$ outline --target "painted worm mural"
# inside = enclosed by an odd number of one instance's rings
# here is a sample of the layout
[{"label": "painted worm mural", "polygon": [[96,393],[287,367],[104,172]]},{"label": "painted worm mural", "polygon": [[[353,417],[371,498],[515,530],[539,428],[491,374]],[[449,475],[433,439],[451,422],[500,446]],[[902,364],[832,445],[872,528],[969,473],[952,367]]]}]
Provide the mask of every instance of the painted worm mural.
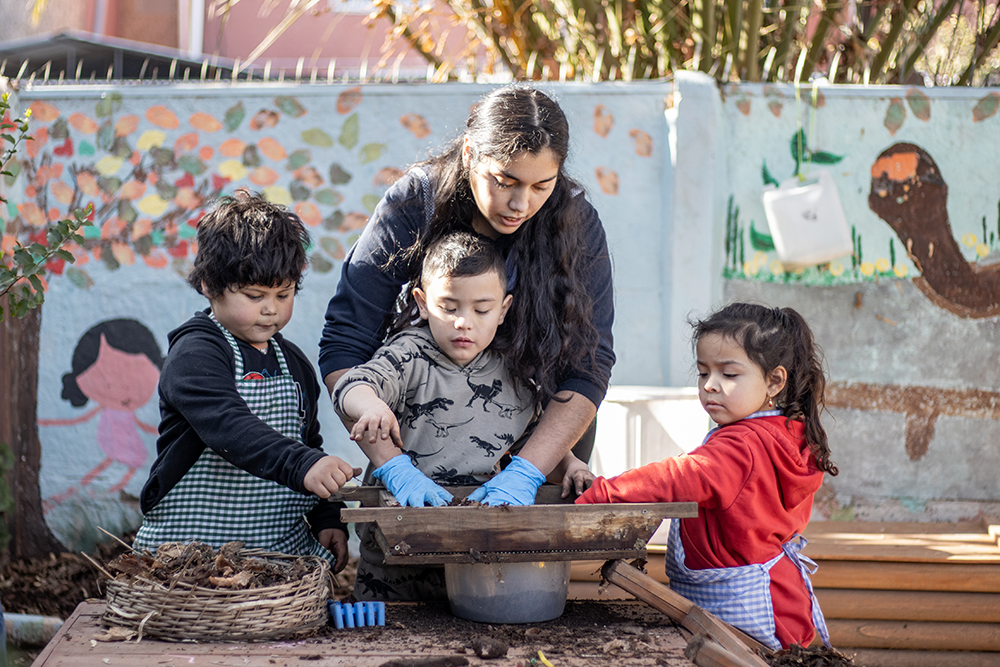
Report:
[{"label": "painted worm mural", "polygon": [[912,143],[897,143],[884,151],[873,164],[871,172],[872,182],[868,202],[871,209],[891,227],[905,247],[910,258],[919,268],[921,276],[913,278],[914,284],[936,305],[964,318],[984,318],[1000,315],[1000,263],[984,266],[966,261],[953,234],[947,210],[948,187],[936,163],[924,149]]}]

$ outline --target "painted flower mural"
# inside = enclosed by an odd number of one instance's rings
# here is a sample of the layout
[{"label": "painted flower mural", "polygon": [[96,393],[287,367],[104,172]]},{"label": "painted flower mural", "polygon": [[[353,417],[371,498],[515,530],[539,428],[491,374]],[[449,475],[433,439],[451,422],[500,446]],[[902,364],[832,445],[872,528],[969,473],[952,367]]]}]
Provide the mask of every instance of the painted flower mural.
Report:
[{"label": "painted flower mural", "polygon": [[[388,162],[388,143],[365,139],[380,128],[365,129],[361,88],[342,90],[332,106],[329,95],[311,98],[321,111],[312,114],[305,103],[292,96],[184,96],[170,99],[118,87],[90,96],[35,99],[31,102],[30,138],[0,184],[9,203],[0,210],[0,237],[5,254],[18,243],[26,245],[45,238],[47,226],[78,209],[93,205],[82,242],[65,245],[76,261],[50,260],[42,284],[48,292],[54,279],[71,289],[89,292],[82,300],[98,308],[129,312],[143,296],[127,287],[138,269],[165,270],[186,277],[197,248],[197,226],[207,205],[216,197],[246,187],[294,210],[309,227],[314,244],[310,251],[311,273],[330,273],[364,227],[377,201],[403,171]],[[25,445],[42,465],[25,466],[23,487],[41,486],[43,501],[19,502],[19,510],[30,507],[32,521],[45,521],[57,540],[70,549],[89,549],[99,527],[124,532],[138,523],[138,509],[127,502],[140,488],[153,453],[156,433],[155,409],[145,417],[110,406],[103,392],[87,394],[98,408],[83,408],[80,401],[68,409],[49,400],[39,414],[37,439]],[[431,134],[431,123],[413,111],[401,117],[396,135],[423,139]],[[82,325],[75,318],[86,317],[88,327],[101,312],[70,313],[49,309],[46,320],[64,332]],[[155,395],[155,376],[118,377],[124,387],[140,384]],[[123,287],[110,293],[120,304],[100,300],[112,283]],[[159,323],[154,338],[162,338],[172,325]],[[48,392],[49,377],[40,378],[40,392]],[[58,548],[47,541],[40,549]],[[78,445],[64,449],[66,439]]]},{"label": "painted flower mural", "polygon": [[[23,157],[14,164],[5,184],[13,194],[6,211],[1,212],[4,248],[44,234],[45,225],[91,203],[95,208],[84,242],[65,247],[77,258],[73,266],[56,259],[47,266],[50,274],[63,275],[81,288],[93,284],[86,263],[96,260],[111,269],[142,262],[153,268],[172,268],[183,275],[196,251],[196,227],[205,206],[216,196],[243,187],[259,191],[272,201],[291,207],[313,231],[312,270],[322,273],[329,272],[351,244],[387,186],[403,172],[395,167],[384,167],[368,185],[356,183],[351,171],[358,165],[374,163],[387,153],[386,143],[362,141],[361,114],[356,108],[364,99],[357,86],[340,93],[336,105],[340,127],[310,121],[309,109],[293,96],[277,96],[254,112],[245,98],[217,111],[208,108],[185,113],[180,109],[191,104],[148,104],[146,100],[129,98],[121,92],[107,92],[89,109],[63,112],[58,104],[40,100],[32,102],[32,134]],[[405,113],[399,121],[419,138],[430,135],[430,126],[423,116]],[[346,208],[345,187],[367,191],[352,199],[361,209]]]}]

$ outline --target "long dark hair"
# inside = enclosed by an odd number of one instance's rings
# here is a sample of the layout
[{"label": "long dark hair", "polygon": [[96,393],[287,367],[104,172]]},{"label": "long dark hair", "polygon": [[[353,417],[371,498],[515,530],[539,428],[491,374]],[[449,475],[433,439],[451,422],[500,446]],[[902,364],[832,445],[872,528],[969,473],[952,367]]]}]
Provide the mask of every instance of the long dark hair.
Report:
[{"label": "long dark hair", "polygon": [[[560,376],[570,372],[590,373],[600,337],[592,321],[593,303],[581,276],[583,262],[580,226],[582,187],[565,173],[569,145],[568,121],[558,104],[536,89],[522,85],[512,85],[492,91],[473,108],[464,133],[441,153],[420,164],[433,174],[435,184],[434,215],[416,243],[402,253],[412,288],[419,276],[421,262],[428,246],[451,231],[470,231],[477,208],[470,185],[470,172],[482,159],[491,158],[503,164],[520,154],[551,150],[560,168],[551,194],[539,211],[509,238],[516,271],[513,303],[492,347],[504,356],[511,374],[533,388],[540,405],[554,399]],[[411,304],[403,303],[395,325],[412,319]],[[463,160],[464,146],[469,145],[469,160]]]},{"label": "long dark hair", "polygon": [[792,308],[773,308],[757,304],[733,303],[704,319],[694,323],[693,340],[695,344],[706,334],[718,334],[738,344],[767,378],[779,365],[787,370],[786,385],[775,398],[776,406],[788,420],[804,421],[805,426],[805,438],[812,450],[818,467],[834,477],[840,472],[832,460],[827,436],[820,419],[824,406],[825,377],[821,352],[808,325],[802,316]]}]

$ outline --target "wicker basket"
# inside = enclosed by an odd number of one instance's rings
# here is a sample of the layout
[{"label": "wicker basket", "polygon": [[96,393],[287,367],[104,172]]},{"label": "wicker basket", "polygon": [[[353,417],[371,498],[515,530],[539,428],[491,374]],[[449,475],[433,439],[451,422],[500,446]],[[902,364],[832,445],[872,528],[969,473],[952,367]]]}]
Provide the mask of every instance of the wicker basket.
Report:
[{"label": "wicker basket", "polygon": [[326,623],[329,570],[328,562],[316,556],[294,556],[257,550],[244,550],[239,554],[275,561],[290,562],[302,557],[311,567],[309,572],[297,581],[261,588],[242,590],[212,589],[179,582],[169,588],[160,583],[138,578],[129,581],[111,580],[107,582],[107,605],[102,619],[105,625],[120,626],[137,629],[139,637],[148,636],[166,640],[235,641],[260,641],[309,636]]}]

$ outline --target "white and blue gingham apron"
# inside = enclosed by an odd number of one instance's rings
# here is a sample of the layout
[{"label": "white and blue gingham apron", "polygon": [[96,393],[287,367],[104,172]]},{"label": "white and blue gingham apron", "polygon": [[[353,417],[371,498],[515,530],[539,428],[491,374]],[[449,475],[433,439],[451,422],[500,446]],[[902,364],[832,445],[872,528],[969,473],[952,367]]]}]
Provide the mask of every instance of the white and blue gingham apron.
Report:
[{"label": "white and blue gingham apron", "polygon": [[[783,648],[776,637],[774,612],[770,591],[770,570],[782,557],[788,557],[800,572],[810,596],[813,623],[824,644],[829,647],[830,641],[827,627],[809,577],[818,569],[816,563],[800,553],[808,541],[798,533],[782,546],[782,551],[767,562],[734,567],[693,570],[685,566],[685,554],[680,534],[680,520],[674,519],[671,523],[668,539],[665,566],[671,589],[772,649],[777,650]],[[756,412],[747,419],[780,415],[780,410]]]},{"label": "white and blue gingham apron", "polygon": [[[231,541],[243,541],[247,548],[260,548],[282,553],[319,556],[334,564],[335,556],[315,539],[304,519],[304,514],[315,507],[319,501],[317,497],[300,493],[273,481],[262,479],[229,463],[207,446],[187,473],[145,517],[135,539],[135,547],[152,549],[165,542],[183,542],[195,540],[217,547]],[[231,333],[219,324],[213,314],[212,319],[223,332],[235,354],[235,383],[238,392],[254,415],[281,435],[301,442],[304,411],[300,389],[289,371],[284,354],[273,338],[269,342],[275,349],[281,371],[279,376],[244,380],[244,362],[239,346]]]}]

